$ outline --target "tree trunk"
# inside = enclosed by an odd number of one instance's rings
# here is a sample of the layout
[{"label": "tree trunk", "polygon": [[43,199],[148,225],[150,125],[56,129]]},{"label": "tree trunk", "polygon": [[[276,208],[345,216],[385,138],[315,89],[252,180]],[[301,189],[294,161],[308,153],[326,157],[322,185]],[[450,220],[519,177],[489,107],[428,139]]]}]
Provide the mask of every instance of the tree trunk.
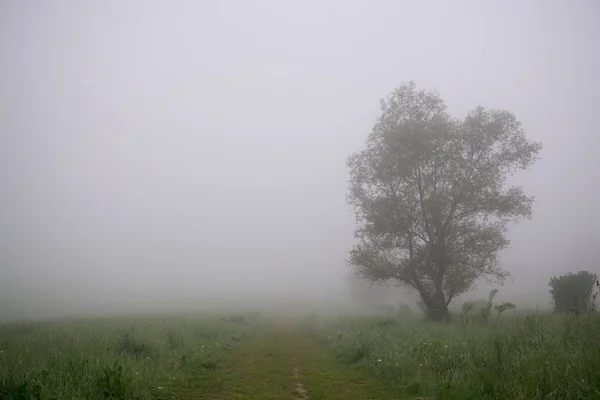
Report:
[{"label": "tree trunk", "polygon": [[446,305],[444,304],[443,304],[439,307],[433,307],[427,310],[428,317],[431,321],[443,323],[450,322],[450,316],[449,311]]},{"label": "tree trunk", "polygon": [[436,295],[432,302],[427,308],[427,318],[435,322],[440,322],[444,323],[446,322],[450,322],[450,315],[443,292],[439,291]]}]

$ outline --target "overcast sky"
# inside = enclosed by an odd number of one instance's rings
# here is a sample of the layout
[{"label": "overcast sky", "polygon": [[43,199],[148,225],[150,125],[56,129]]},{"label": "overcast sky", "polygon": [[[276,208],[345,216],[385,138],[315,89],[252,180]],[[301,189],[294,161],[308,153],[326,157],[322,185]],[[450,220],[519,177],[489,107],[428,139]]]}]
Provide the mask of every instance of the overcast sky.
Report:
[{"label": "overcast sky", "polygon": [[539,162],[517,178],[536,199],[533,218],[510,230],[512,246],[501,258],[516,280],[503,288],[505,295],[547,303],[548,277],[568,270],[599,270],[600,244],[598,203],[600,100],[600,3],[594,0],[462,1],[121,1],[12,1],[0,3],[0,313],[53,313],[67,306],[82,309],[247,298],[299,298],[340,299],[348,291],[344,261],[353,242],[354,217],[345,201],[348,175],[346,157],[362,146],[379,113],[379,100],[404,81],[414,80],[420,88],[437,90],[454,116],[463,116],[475,106],[509,109],[521,121],[529,137],[545,144]]}]

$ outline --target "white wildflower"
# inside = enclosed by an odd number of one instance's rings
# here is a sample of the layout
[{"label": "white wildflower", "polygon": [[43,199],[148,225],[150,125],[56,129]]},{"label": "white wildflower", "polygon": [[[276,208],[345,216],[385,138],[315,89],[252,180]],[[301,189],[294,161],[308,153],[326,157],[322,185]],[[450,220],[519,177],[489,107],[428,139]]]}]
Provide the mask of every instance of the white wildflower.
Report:
[{"label": "white wildflower", "polygon": [[382,362],[382,360],[380,359],[378,359],[378,362]]}]

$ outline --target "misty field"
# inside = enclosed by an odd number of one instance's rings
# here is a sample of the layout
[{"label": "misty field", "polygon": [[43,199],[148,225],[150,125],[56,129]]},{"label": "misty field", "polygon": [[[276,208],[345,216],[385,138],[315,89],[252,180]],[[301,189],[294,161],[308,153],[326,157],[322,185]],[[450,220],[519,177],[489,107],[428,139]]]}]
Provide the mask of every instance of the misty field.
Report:
[{"label": "misty field", "polygon": [[314,324],[313,332],[335,349],[340,360],[370,370],[375,377],[411,399],[600,399],[600,317],[591,314],[577,317],[565,317],[550,315],[534,315],[504,318],[485,324],[466,325],[459,322],[447,325],[419,322],[403,322],[394,319],[346,318]]},{"label": "misty field", "polygon": [[450,324],[429,323],[416,316],[408,318],[360,317],[335,317],[313,314],[306,318],[274,316],[194,317],[152,317],[89,319],[7,324],[0,327],[0,393],[13,395],[7,399],[216,399],[358,399],[503,399],[600,399],[600,318],[594,314],[579,316],[533,315],[496,317],[486,323],[466,323],[458,317]]},{"label": "misty field", "polygon": [[21,397],[24,393],[37,399],[157,399],[186,387],[188,381],[200,371],[214,369],[225,352],[240,342],[251,329],[246,325],[213,317],[195,318],[178,317],[162,318],[143,317],[20,323],[0,326],[0,394],[10,392],[14,399],[31,398]]}]

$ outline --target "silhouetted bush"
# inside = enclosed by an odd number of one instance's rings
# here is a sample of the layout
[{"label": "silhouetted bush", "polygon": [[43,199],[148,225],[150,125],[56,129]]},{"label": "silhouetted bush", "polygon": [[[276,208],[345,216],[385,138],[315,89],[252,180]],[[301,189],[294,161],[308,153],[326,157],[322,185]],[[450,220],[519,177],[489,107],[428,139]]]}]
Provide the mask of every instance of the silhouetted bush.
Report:
[{"label": "silhouetted bush", "polygon": [[554,310],[559,313],[572,313],[577,314],[582,312],[594,310],[595,306],[594,302],[597,294],[594,291],[595,287],[600,287],[597,275],[586,271],[580,271],[575,274],[571,273],[558,277],[551,277],[549,284]]}]

